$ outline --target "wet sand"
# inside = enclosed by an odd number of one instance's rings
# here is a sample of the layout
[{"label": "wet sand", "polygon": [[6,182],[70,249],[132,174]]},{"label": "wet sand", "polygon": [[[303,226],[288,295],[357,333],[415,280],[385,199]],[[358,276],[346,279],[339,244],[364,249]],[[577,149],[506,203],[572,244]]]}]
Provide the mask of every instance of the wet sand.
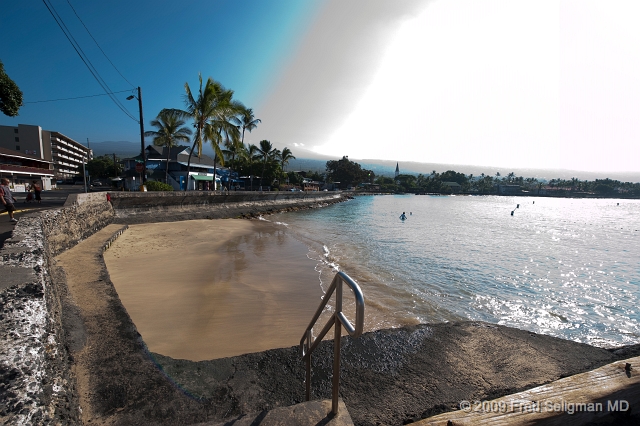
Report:
[{"label": "wet sand", "polygon": [[133,225],[118,238],[104,256],[111,279],[122,302],[150,350],[173,358],[199,361],[297,345],[322,297],[318,274],[314,269],[316,262],[307,258],[308,247],[288,234],[285,227],[266,222],[228,219]]}]

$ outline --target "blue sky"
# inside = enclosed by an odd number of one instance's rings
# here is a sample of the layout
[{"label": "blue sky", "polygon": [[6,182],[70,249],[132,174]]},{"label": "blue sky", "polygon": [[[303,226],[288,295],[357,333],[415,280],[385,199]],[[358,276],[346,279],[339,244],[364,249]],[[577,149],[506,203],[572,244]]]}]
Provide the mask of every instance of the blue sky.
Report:
[{"label": "blue sky", "polygon": [[[199,0],[180,2],[158,1],[129,1],[85,2],[69,1],[102,49],[126,79],[122,78],[103,55],[75,15],[67,0],[49,0],[112,91],[126,90],[138,86],[142,87],[143,106],[146,125],[163,107],[182,107],[185,81],[193,88],[197,86],[199,71],[205,79],[210,76],[234,91],[237,99],[254,108],[268,92],[270,83],[276,76],[313,16],[318,4],[312,1],[287,0],[267,1],[236,0],[218,1]],[[46,129],[57,130],[79,141],[139,140],[138,126],[106,96],[66,101],[30,104],[25,102],[76,97],[104,93],[63,33],[42,1],[27,0],[20,2],[5,2],[0,19],[4,40],[0,49],[0,57],[8,73],[23,91],[25,104],[16,118],[0,117],[0,124],[37,124]],[[131,93],[118,93],[118,97],[134,116],[138,116],[137,102],[124,100]]]},{"label": "blue sky", "polygon": [[[640,120],[640,31],[640,3],[634,1],[550,0],[336,0],[132,1],[84,2],[69,0],[109,58],[133,85],[142,87],[146,128],[162,107],[183,107],[184,82],[196,87],[198,72],[216,79],[235,92],[235,97],[253,109],[263,123],[244,139],[252,144],[268,138],[277,148],[290,147],[298,158],[321,154],[354,158],[507,167],[640,172]],[[23,90],[25,102],[98,94],[102,91],[62,33],[41,0],[4,3],[0,23],[4,36],[0,54],[6,70]],[[67,101],[24,105],[18,118],[0,117],[0,124],[36,124],[65,134],[79,141],[139,140],[138,124],[121,112],[107,96]],[[71,10],[67,0],[50,0],[113,92],[132,88],[104,58]],[[129,93],[116,94],[135,117],[138,113],[135,101],[124,101]]]}]

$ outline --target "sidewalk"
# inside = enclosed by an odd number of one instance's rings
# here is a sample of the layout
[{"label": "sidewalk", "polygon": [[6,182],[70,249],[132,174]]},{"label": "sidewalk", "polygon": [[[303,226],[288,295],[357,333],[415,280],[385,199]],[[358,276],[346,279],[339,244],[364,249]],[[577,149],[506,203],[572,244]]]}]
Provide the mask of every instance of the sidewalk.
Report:
[{"label": "sidewalk", "polygon": [[[60,189],[45,191],[41,193],[42,202],[39,204],[34,201],[28,203],[24,202],[26,198],[26,193],[15,193],[13,194],[18,203],[15,204],[16,210],[13,216],[19,221],[22,216],[47,209],[58,208],[63,206],[69,194],[81,193],[84,192],[84,188],[79,186],[70,186],[64,186]],[[4,245],[4,241],[10,237],[16,222],[9,222],[9,217],[5,210],[0,213],[0,248]]]}]

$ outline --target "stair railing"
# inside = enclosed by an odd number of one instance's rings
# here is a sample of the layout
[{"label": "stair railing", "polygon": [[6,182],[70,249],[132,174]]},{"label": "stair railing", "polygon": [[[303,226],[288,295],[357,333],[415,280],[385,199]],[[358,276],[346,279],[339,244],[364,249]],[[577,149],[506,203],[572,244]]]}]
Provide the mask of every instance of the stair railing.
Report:
[{"label": "stair railing", "polygon": [[[320,343],[329,330],[334,326],[334,353],[332,387],[332,412],[335,416],[338,412],[338,407],[340,372],[340,347],[342,326],[346,329],[350,336],[355,338],[361,336],[363,329],[365,304],[363,294],[358,284],[354,281],[344,272],[337,272],[319,307],[301,339],[300,344],[301,357],[306,361],[306,400],[310,401],[311,389],[311,354]],[[343,283],[347,284],[352,290],[355,297],[356,309],[355,328],[342,313],[342,297]],[[318,336],[314,340],[312,336],[312,329],[326,306],[334,291],[336,295],[335,311]]]}]

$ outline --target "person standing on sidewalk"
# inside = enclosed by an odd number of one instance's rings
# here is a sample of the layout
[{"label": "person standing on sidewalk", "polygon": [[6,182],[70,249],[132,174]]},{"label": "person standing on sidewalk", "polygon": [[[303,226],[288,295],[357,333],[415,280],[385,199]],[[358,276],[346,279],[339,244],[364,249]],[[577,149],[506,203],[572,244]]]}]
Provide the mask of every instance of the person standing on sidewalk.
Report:
[{"label": "person standing on sidewalk", "polygon": [[17,222],[17,219],[14,218],[14,214],[15,208],[14,204],[16,201],[13,196],[9,188],[9,180],[3,177],[0,181],[0,201],[3,205],[7,212],[10,218],[10,222]]},{"label": "person standing on sidewalk", "polygon": [[38,182],[34,180],[31,186],[31,190],[32,189],[34,193],[35,201],[39,204],[41,204],[41,193],[42,189],[38,183]]}]

